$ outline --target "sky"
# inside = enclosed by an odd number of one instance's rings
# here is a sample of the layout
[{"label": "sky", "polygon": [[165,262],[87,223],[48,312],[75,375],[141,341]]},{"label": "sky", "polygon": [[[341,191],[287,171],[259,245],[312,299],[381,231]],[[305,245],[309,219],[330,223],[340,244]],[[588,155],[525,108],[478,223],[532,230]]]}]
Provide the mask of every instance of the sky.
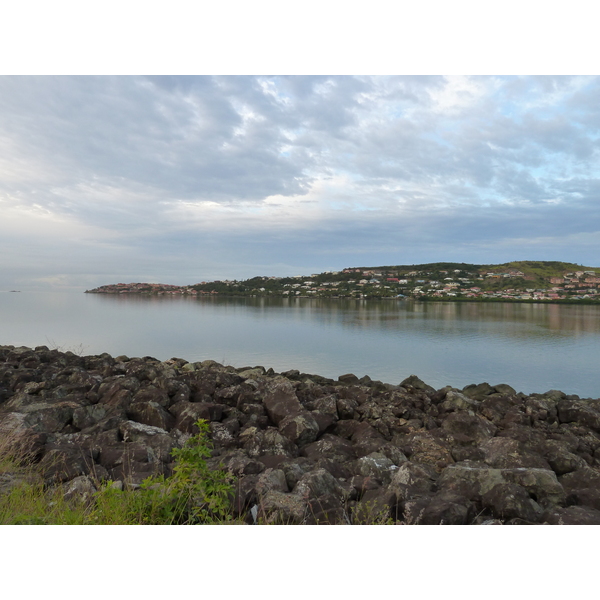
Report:
[{"label": "sky", "polygon": [[[598,68],[597,17],[589,0],[543,1],[422,0],[418,2],[308,0],[296,4],[270,0],[208,2],[116,0],[99,2],[23,0],[3,6],[0,42],[0,289],[80,291],[104,284],[141,281],[188,284],[206,280],[306,274],[345,267],[447,261],[499,263],[510,260],[564,260],[600,267],[598,143],[600,112]],[[320,547],[313,542],[325,529],[294,545],[312,553],[326,547],[324,577],[354,558],[358,532],[338,543],[330,535]],[[547,544],[521,530],[527,562],[541,568],[555,555],[557,542],[573,546],[573,532],[553,530]],[[428,577],[421,550],[428,552],[432,542],[420,531],[411,536],[410,571]],[[467,585],[481,587],[491,555],[488,549]],[[467,532],[446,541],[436,535],[434,547],[454,552]],[[229,548],[228,529],[213,532],[209,547]],[[114,532],[95,531],[94,546],[114,544]],[[87,529],[84,540],[67,540],[60,557],[90,541]],[[493,539],[500,561],[516,547]],[[255,562],[240,562],[236,570],[254,577]],[[579,572],[594,572],[579,554],[572,559]],[[453,563],[449,568],[438,580],[446,584],[457,579]],[[371,578],[353,579],[348,590],[373,585]],[[20,532],[11,545],[30,547],[32,540]],[[519,572],[519,587],[541,584]],[[284,577],[291,554],[286,550],[280,570]],[[7,570],[22,579],[21,562]],[[51,575],[57,567],[50,559],[45,565]],[[151,596],[163,587],[152,580]],[[268,535],[271,549],[273,529],[254,533]],[[380,553],[372,567],[382,570]],[[423,577],[413,577],[416,592]],[[221,575],[223,564],[210,564]],[[119,585],[131,584],[125,573]]]},{"label": "sky", "polygon": [[365,5],[311,0],[290,7],[268,0],[245,3],[228,0],[198,8],[194,3],[172,0],[167,11],[155,4],[106,0],[101,4],[57,0],[53,5],[26,0],[8,7],[0,47],[0,289],[55,289],[79,291],[110,283],[146,281],[184,285],[210,280],[307,274],[350,267],[449,261],[492,264],[513,260],[561,260],[600,267],[599,161],[600,89],[595,46],[595,23],[584,1],[572,0],[567,11],[558,4],[505,0],[501,5],[467,0],[397,4],[376,0]]},{"label": "sky", "polygon": [[494,264],[512,260],[564,260],[592,266],[600,266],[600,78],[591,76],[310,76],[306,75],[144,76],[4,76],[0,78],[0,287],[87,289],[107,283],[138,281],[189,284],[207,280],[306,274],[349,267],[448,261]]}]

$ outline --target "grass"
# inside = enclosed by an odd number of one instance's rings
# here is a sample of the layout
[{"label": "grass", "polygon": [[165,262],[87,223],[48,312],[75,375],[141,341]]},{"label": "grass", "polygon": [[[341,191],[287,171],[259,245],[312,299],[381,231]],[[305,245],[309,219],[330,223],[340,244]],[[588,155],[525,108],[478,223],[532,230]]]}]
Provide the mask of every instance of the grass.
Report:
[{"label": "grass", "polygon": [[231,509],[233,486],[229,475],[225,472],[209,470],[205,460],[211,455],[207,423],[201,420],[197,422],[199,434],[190,438],[182,448],[172,451],[175,462],[172,477],[151,477],[145,480],[139,489],[121,489],[110,482],[95,482],[88,496],[69,493],[69,483],[49,487],[45,484],[41,471],[27,445],[14,436],[4,435],[0,440],[0,524],[104,525],[173,524],[213,524],[232,523]]},{"label": "grass", "polygon": [[[110,481],[93,481],[93,486],[87,481],[88,493],[73,493],[71,482],[49,486],[45,481],[42,470],[25,441],[11,434],[0,434],[0,524],[9,525],[181,525],[204,524],[243,524],[244,520],[233,518],[234,485],[230,475],[222,471],[211,471],[205,461],[210,456],[209,425],[201,419],[197,424],[200,432],[188,440],[183,447],[173,451],[174,465],[171,477],[153,476],[145,480],[139,489],[125,488]],[[394,524],[388,508],[376,502],[363,502],[352,507],[344,506],[344,521],[349,524]],[[260,514],[256,522],[260,524],[286,524],[272,515]],[[303,522],[328,522],[327,513],[318,515],[305,514]]]}]

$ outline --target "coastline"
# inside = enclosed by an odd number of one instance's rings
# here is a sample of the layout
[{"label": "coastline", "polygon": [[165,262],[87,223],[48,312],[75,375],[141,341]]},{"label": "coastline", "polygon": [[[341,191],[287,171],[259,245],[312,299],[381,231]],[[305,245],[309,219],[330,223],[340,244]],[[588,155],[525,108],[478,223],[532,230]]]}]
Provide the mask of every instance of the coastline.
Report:
[{"label": "coastline", "polygon": [[531,299],[496,297],[479,297],[475,298],[446,296],[442,297],[426,296],[400,296],[313,296],[305,295],[289,296],[277,294],[230,294],[216,293],[197,294],[186,292],[157,292],[125,291],[111,292],[87,290],[82,293],[112,296],[130,295],[149,296],[181,296],[191,298],[204,299],[217,297],[222,298],[258,298],[281,299],[336,300],[353,300],[412,302],[430,302],[473,303],[504,303],[527,304],[551,304],[600,305],[600,299],[584,298],[575,297],[558,299],[544,298],[529,298]]},{"label": "coastline", "polygon": [[210,360],[192,363],[178,357],[163,361],[148,357],[79,356],[41,346],[35,349],[0,345],[0,433],[28,440],[49,485],[65,485],[88,492],[108,480],[135,489],[149,474],[169,475],[172,469],[171,451],[197,432],[196,420],[208,420],[213,448],[209,468],[226,470],[235,480],[236,494],[231,507],[233,517],[249,522],[299,524],[304,523],[503,524],[600,524],[600,399],[584,399],[555,390],[540,394],[520,394],[508,385],[470,384],[461,390],[447,386],[436,390],[412,374],[397,386],[346,373],[335,380],[293,370],[280,373],[259,366],[234,368]]}]

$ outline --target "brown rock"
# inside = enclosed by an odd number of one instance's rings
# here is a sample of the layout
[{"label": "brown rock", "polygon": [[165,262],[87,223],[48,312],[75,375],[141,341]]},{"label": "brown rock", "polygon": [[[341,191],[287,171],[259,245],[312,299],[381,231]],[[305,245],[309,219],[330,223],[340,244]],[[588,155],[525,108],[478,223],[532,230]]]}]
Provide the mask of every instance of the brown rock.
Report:
[{"label": "brown rock", "polygon": [[281,377],[276,377],[268,384],[264,395],[263,402],[268,415],[271,420],[275,425],[279,425],[283,419],[289,416],[297,414],[304,410],[296,395],[294,387],[289,380]]},{"label": "brown rock", "polygon": [[477,445],[481,444],[495,435],[497,428],[490,422],[486,419],[478,415],[470,415],[464,412],[455,412],[448,415],[444,420],[442,424],[442,429],[447,432],[460,443]]}]

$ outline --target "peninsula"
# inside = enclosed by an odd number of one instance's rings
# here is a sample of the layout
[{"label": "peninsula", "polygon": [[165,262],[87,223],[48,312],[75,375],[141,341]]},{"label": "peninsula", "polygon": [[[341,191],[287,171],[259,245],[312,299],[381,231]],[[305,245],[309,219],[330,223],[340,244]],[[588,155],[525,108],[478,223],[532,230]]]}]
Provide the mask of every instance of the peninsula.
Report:
[{"label": "peninsula", "polygon": [[387,298],[407,298],[430,301],[501,301],[600,302],[600,268],[588,267],[572,263],[549,261],[516,261],[502,264],[490,265],[444,262],[421,264],[372,267],[354,267],[308,275],[299,275],[291,277],[258,276],[245,280],[220,280],[181,286],[156,283],[121,283],[106,285],[90,290],[85,293],[178,295],[201,296],[244,296],[382,299]]}]

